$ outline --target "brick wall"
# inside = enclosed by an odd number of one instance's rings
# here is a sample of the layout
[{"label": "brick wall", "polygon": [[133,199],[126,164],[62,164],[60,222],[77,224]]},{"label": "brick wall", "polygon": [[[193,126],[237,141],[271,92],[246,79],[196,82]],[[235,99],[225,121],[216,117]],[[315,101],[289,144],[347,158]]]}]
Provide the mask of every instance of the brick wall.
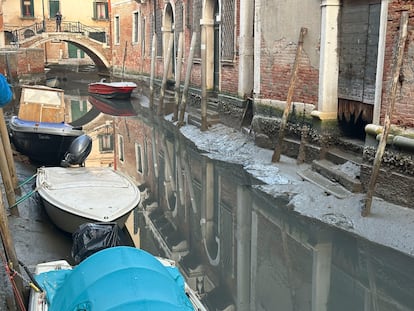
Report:
[{"label": "brick wall", "polygon": [[414,127],[414,103],[413,99],[414,91],[414,34],[413,30],[414,22],[414,5],[412,1],[402,0],[390,1],[389,8],[387,30],[385,58],[384,64],[383,97],[381,111],[381,123],[383,122],[384,116],[391,101],[390,92],[393,75],[393,67],[396,60],[396,47],[399,34],[399,29],[401,12],[406,10],[409,12],[408,33],[408,37],[404,53],[403,65],[400,73],[399,82],[397,89],[394,113],[391,122],[402,127]]},{"label": "brick wall", "polygon": [[[261,87],[260,98],[268,98],[285,101],[287,96],[297,47],[297,43],[288,42],[285,40],[279,40],[273,47],[266,46],[264,42],[261,51]],[[316,105],[318,100],[318,81],[319,70],[311,65],[305,51],[303,49],[298,68],[293,101],[314,104]]]},{"label": "brick wall", "polygon": [[11,70],[11,74],[15,80],[18,76],[27,75],[35,75],[44,73],[44,51],[41,49],[20,49],[17,51],[5,51],[0,54],[0,72],[5,75],[7,75],[8,66]]}]

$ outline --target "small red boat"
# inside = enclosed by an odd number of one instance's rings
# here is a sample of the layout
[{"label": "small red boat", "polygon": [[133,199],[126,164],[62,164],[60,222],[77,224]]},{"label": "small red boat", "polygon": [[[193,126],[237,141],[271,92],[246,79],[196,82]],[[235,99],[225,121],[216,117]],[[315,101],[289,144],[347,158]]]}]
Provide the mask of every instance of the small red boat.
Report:
[{"label": "small red boat", "polygon": [[133,82],[111,82],[99,81],[101,82],[96,82],[88,84],[88,92],[90,93],[99,95],[106,98],[117,99],[123,99],[130,98],[132,92],[137,86],[137,84]]}]

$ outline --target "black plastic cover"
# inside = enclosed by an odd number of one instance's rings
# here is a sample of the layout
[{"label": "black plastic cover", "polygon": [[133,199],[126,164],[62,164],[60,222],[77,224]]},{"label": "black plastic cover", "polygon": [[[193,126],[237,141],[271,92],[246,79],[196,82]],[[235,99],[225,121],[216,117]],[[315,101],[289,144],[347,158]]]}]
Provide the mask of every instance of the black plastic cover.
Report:
[{"label": "black plastic cover", "polygon": [[117,246],[131,246],[130,240],[118,225],[114,222],[107,223],[85,223],[79,226],[77,230],[72,234],[73,242],[71,254],[77,264],[96,252],[106,248]]}]

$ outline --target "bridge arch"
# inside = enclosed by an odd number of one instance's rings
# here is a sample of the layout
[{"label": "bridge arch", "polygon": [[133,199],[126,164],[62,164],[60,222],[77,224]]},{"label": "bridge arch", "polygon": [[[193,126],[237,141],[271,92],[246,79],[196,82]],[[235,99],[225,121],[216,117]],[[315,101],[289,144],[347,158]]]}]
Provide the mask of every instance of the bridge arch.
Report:
[{"label": "bridge arch", "polygon": [[88,38],[88,37],[77,34],[75,35],[63,33],[63,34],[55,33],[57,34],[50,34],[47,36],[43,36],[39,38],[39,36],[32,37],[29,41],[20,45],[22,47],[31,48],[35,48],[49,41],[55,40],[59,40],[70,43],[83,51],[90,57],[97,67],[100,74],[109,75],[111,68],[111,49],[103,43]]}]

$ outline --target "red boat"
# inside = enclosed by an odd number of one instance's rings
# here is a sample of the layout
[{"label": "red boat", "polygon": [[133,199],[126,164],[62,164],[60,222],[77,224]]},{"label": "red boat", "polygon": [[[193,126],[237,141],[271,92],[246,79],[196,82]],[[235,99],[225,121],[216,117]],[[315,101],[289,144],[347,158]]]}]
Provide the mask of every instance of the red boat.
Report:
[{"label": "red boat", "polygon": [[96,94],[106,98],[117,99],[123,99],[130,98],[132,92],[137,86],[137,84],[133,82],[111,82],[99,81],[101,82],[96,82],[88,84],[88,92],[92,94]]}]

